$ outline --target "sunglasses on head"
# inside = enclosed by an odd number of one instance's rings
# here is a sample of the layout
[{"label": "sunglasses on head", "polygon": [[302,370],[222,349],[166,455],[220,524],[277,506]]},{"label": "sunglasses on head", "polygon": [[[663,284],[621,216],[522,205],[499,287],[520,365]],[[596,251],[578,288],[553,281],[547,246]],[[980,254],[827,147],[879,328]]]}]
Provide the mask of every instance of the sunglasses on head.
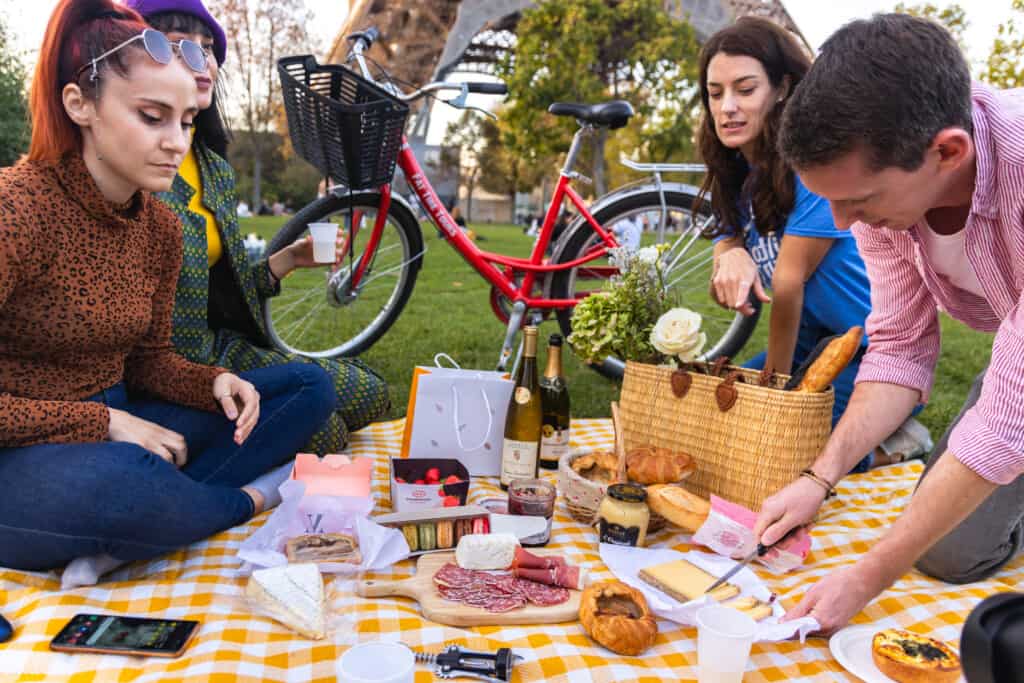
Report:
[{"label": "sunglasses on head", "polygon": [[201,73],[205,72],[207,68],[207,51],[199,44],[191,40],[183,39],[173,43],[161,32],[154,29],[145,29],[139,34],[125,41],[86,63],[75,74],[76,81],[86,69],[91,68],[90,81],[98,80],[98,63],[134,42],[140,39],[147,54],[155,61],[165,65],[171,62],[176,50],[184,62],[191,70]]}]

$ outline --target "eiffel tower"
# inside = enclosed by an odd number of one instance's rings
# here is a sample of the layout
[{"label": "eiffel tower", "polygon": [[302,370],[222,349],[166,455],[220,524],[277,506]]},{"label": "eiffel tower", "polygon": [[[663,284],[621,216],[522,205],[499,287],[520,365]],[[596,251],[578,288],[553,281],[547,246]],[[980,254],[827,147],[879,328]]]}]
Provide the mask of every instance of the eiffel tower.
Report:
[{"label": "eiffel tower", "polygon": [[[454,71],[490,73],[505,52],[514,46],[516,28],[521,12],[536,4],[534,0],[372,0],[349,0],[349,10],[345,21],[329,49],[326,62],[342,62],[348,53],[347,35],[371,25],[376,26],[383,37],[373,47],[369,55],[395,78],[412,85],[441,79]],[[688,17],[700,41],[740,16],[757,15],[772,18],[802,39],[811,48],[780,0],[664,0],[665,10],[678,18]]]}]

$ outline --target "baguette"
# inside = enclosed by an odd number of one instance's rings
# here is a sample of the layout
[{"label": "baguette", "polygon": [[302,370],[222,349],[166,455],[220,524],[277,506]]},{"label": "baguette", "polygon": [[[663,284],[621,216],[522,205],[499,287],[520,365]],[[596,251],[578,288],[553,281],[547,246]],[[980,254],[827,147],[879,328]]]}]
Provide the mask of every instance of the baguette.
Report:
[{"label": "baguette", "polygon": [[845,369],[859,349],[863,333],[862,327],[854,326],[843,335],[831,341],[807,370],[796,389],[799,392],[818,392],[826,390],[840,373]]},{"label": "baguette", "polygon": [[650,509],[681,529],[690,533],[695,533],[706,521],[711,509],[709,501],[687,491],[680,486],[666,485],[652,485],[647,488],[647,501]]},{"label": "baguette", "polygon": [[358,565],[362,563],[362,557],[359,548],[358,540],[352,535],[340,533],[325,533],[302,535],[289,539],[286,544],[286,555],[289,562],[338,563],[346,563]]}]

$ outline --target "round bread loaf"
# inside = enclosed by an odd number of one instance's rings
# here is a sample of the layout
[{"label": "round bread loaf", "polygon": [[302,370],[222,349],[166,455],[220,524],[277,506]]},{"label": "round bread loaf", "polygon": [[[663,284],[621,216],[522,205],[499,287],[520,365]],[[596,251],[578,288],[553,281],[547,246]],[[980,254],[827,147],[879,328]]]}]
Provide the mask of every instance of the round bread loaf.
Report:
[{"label": "round bread loaf", "polygon": [[710,513],[710,502],[687,491],[680,486],[668,485],[653,485],[647,487],[647,503],[651,510],[660,515],[679,528],[691,533],[696,532],[704,523]]}]

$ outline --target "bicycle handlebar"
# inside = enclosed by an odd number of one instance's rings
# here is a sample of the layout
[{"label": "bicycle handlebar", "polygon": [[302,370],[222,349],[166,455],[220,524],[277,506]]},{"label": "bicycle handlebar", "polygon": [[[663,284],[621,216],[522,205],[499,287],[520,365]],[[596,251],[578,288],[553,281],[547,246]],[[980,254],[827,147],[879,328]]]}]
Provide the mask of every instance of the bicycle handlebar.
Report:
[{"label": "bicycle handlebar", "polygon": [[498,82],[499,83],[466,83],[468,92],[473,93],[503,95],[508,94],[508,88],[506,84]]},{"label": "bicycle handlebar", "polygon": [[351,42],[360,41],[363,43],[363,49],[369,49],[379,36],[379,30],[375,27],[372,26],[364,31],[351,34],[346,39]]}]

